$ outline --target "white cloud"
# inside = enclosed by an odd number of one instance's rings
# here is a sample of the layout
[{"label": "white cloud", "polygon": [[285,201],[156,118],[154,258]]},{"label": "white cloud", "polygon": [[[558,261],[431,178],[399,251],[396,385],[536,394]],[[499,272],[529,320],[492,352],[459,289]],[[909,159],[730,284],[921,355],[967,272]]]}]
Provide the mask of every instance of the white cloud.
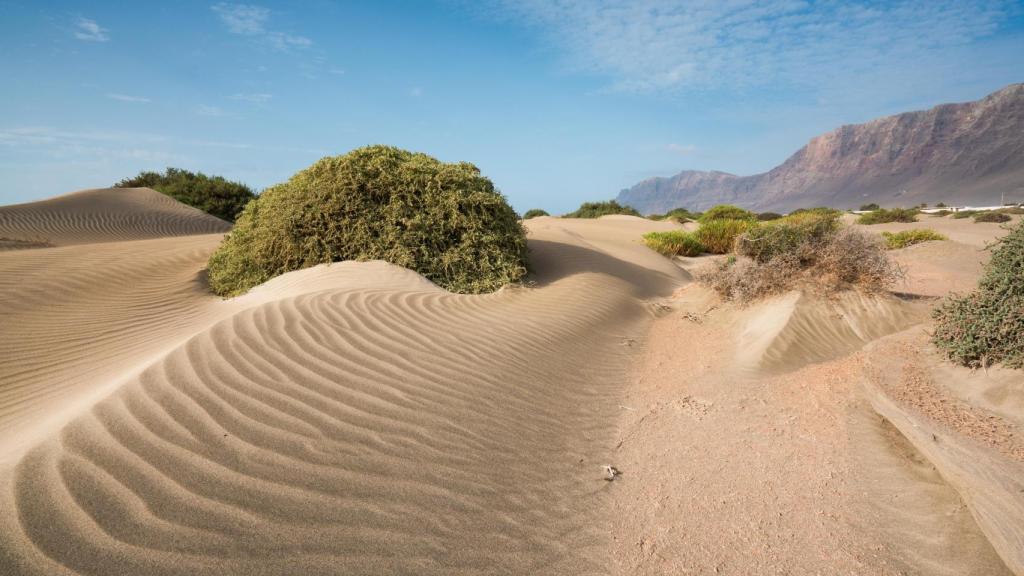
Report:
[{"label": "white cloud", "polygon": [[886,4],[865,0],[850,2],[809,2],[802,0],[680,0],[672,3],[647,0],[491,0],[491,15],[536,27],[567,54],[567,63],[576,70],[610,78],[612,90],[634,92],[693,90],[752,87],[816,86],[838,77],[848,78],[898,66],[911,70],[926,60],[937,67],[945,60],[945,55],[995,33],[1013,8],[1009,0],[899,0]]},{"label": "white cloud", "polygon": [[270,94],[264,93],[238,93],[228,97],[229,99],[233,100],[249,102],[258,104],[262,104],[269,101],[274,97]]},{"label": "white cloud", "polygon": [[77,39],[86,41],[105,42],[109,41],[109,30],[102,27],[94,20],[82,17],[79,17],[75,23],[75,28],[74,35]]},{"label": "white cloud", "polygon": [[107,98],[115,100],[124,102],[141,103],[147,103],[151,101],[149,98],[136,96],[127,95],[115,93],[107,93]]},{"label": "white cloud", "polygon": [[259,35],[265,33],[265,25],[270,15],[269,9],[258,6],[242,4],[219,3],[212,6],[211,8],[228,28],[231,33],[246,35]]},{"label": "white cloud", "polygon": [[270,9],[255,5],[227,3],[222,2],[213,5],[210,9],[215,12],[231,33],[257,38],[276,50],[285,51],[293,47],[304,48],[312,47],[313,41],[307,37],[268,29],[271,13]]},{"label": "white cloud", "polygon": [[689,144],[683,145],[675,143],[669,143],[666,147],[669,151],[684,156],[690,155],[696,152],[697,148],[694,144]]},{"label": "white cloud", "polygon": [[206,105],[199,105],[196,109],[196,114],[203,116],[217,117],[226,116],[226,112],[222,109],[216,106]]}]

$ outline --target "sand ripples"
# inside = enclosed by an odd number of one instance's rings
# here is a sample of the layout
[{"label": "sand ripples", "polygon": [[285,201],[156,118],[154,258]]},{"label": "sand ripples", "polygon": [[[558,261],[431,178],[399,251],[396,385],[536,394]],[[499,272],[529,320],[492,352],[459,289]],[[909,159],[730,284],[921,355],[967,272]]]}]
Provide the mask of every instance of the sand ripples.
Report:
[{"label": "sand ripples", "polygon": [[391,276],[393,288],[335,288],[288,296],[298,282],[281,277],[284,294],[254,293],[267,301],[236,312],[198,333],[29,451],[3,481],[8,485],[0,509],[0,564],[19,574],[124,574],[587,573],[605,572],[607,527],[602,472],[615,424],[617,394],[630,366],[625,338],[638,335],[649,315],[641,298],[672,287],[669,269],[628,280],[639,268],[567,240],[572,236],[552,229],[536,247],[540,262],[562,259],[561,269],[584,261],[590,272],[543,278],[544,286],[480,296],[451,295],[387,264],[352,264],[296,273],[309,288],[330,274]]}]

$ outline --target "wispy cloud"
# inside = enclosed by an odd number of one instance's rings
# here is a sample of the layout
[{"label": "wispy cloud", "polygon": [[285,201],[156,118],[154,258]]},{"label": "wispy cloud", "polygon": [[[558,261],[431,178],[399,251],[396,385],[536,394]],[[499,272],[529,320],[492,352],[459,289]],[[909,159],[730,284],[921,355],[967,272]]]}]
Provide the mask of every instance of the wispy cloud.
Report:
[{"label": "wispy cloud", "polygon": [[268,29],[271,12],[268,8],[256,5],[227,3],[221,2],[210,7],[215,12],[231,33],[241,35],[253,37],[262,40],[275,50],[284,51],[292,47],[304,48],[313,45],[312,40],[304,36]]},{"label": "wispy cloud", "polygon": [[203,116],[216,117],[220,117],[228,115],[224,110],[219,107],[215,106],[202,104],[198,106],[195,110],[196,114]]},{"label": "wispy cloud", "polygon": [[691,155],[697,151],[697,147],[692,144],[685,144],[671,143],[666,146],[668,151],[684,156]]},{"label": "wispy cloud", "polygon": [[237,93],[228,97],[229,99],[233,100],[249,102],[258,104],[262,104],[269,101],[274,97],[270,94],[264,93]]},{"label": "wispy cloud", "polygon": [[995,33],[1013,8],[1012,0],[897,0],[886,4],[867,0],[848,2],[810,2],[802,0],[682,0],[674,2],[655,2],[644,0],[491,0],[491,15],[537,27],[566,53],[568,63],[576,70],[608,77],[612,91],[643,92],[821,84],[837,77],[848,78],[880,68],[891,71],[895,65],[912,68],[926,59],[939,67],[945,55]]},{"label": "wispy cloud", "polygon": [[245,35],[259,35],[265,33],[265,27],[270,15],[269,9],[258,6],[242,4],[219,3],[212,6],[211,8],[228,28],[231,33]]},{"label": "wispy cloud", "polygon": [[79,17],[75,23],[74,37],[80,40],[99,42],[107,42],[109,39],[109,30],[100,26],[95,20]]},{"label": "wispy cloud", "polygon": [[115,100],[124,102],[139,103],[147,103],[152,101],[149,98],[115,93],[108,93],[106,96],[107,98]]}]

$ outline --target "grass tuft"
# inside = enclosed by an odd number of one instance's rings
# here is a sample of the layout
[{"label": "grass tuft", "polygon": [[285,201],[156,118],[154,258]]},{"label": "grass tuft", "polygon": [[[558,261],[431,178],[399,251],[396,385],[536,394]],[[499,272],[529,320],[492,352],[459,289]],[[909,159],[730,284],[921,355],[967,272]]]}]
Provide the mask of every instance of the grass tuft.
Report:
[{"label": "grass tuft", "polygon": [[888,249],[899,249],[923,242],[949,240],[946,236],[930,229],[912,229],[895,233],[887,232],[883,232],[882,235],[885,240]]},{"label": "grass tuft", "polygon": [[671,257],[679,255],[690,257],[698,256],[705,251],[703,246],[693,233],[678,230],[662,232],[650,232],[643,236],[645,245],[666,256]]}]

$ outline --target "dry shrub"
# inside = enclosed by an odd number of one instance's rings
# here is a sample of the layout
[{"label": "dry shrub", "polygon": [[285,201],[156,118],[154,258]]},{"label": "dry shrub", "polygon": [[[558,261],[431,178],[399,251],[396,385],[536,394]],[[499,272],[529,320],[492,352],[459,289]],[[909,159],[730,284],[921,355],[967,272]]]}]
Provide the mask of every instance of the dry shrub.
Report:
[{"label": "dry shrub", "polygon": [[903,272],[895,262],[888,258],[881,240],[875,235],[851,228],[839,228],[818,236],[809,234],[791,250],[777,252],[770,258],[759,260],[744,256],[733,257],[698,272],[697,279],[712,288],[725,299],[748,302],[787,291],[798,286],[805,286],[827,293],[853,287],[869,292],[882,291],[903,276]]},{"label": "dry shrub", "polygon": [[702,214],[699,219],[701,223],[705,223],[717,220],[757,220],[757,215],[750,211],[746,210],[734,205],[723,204],[714,206]]}]

